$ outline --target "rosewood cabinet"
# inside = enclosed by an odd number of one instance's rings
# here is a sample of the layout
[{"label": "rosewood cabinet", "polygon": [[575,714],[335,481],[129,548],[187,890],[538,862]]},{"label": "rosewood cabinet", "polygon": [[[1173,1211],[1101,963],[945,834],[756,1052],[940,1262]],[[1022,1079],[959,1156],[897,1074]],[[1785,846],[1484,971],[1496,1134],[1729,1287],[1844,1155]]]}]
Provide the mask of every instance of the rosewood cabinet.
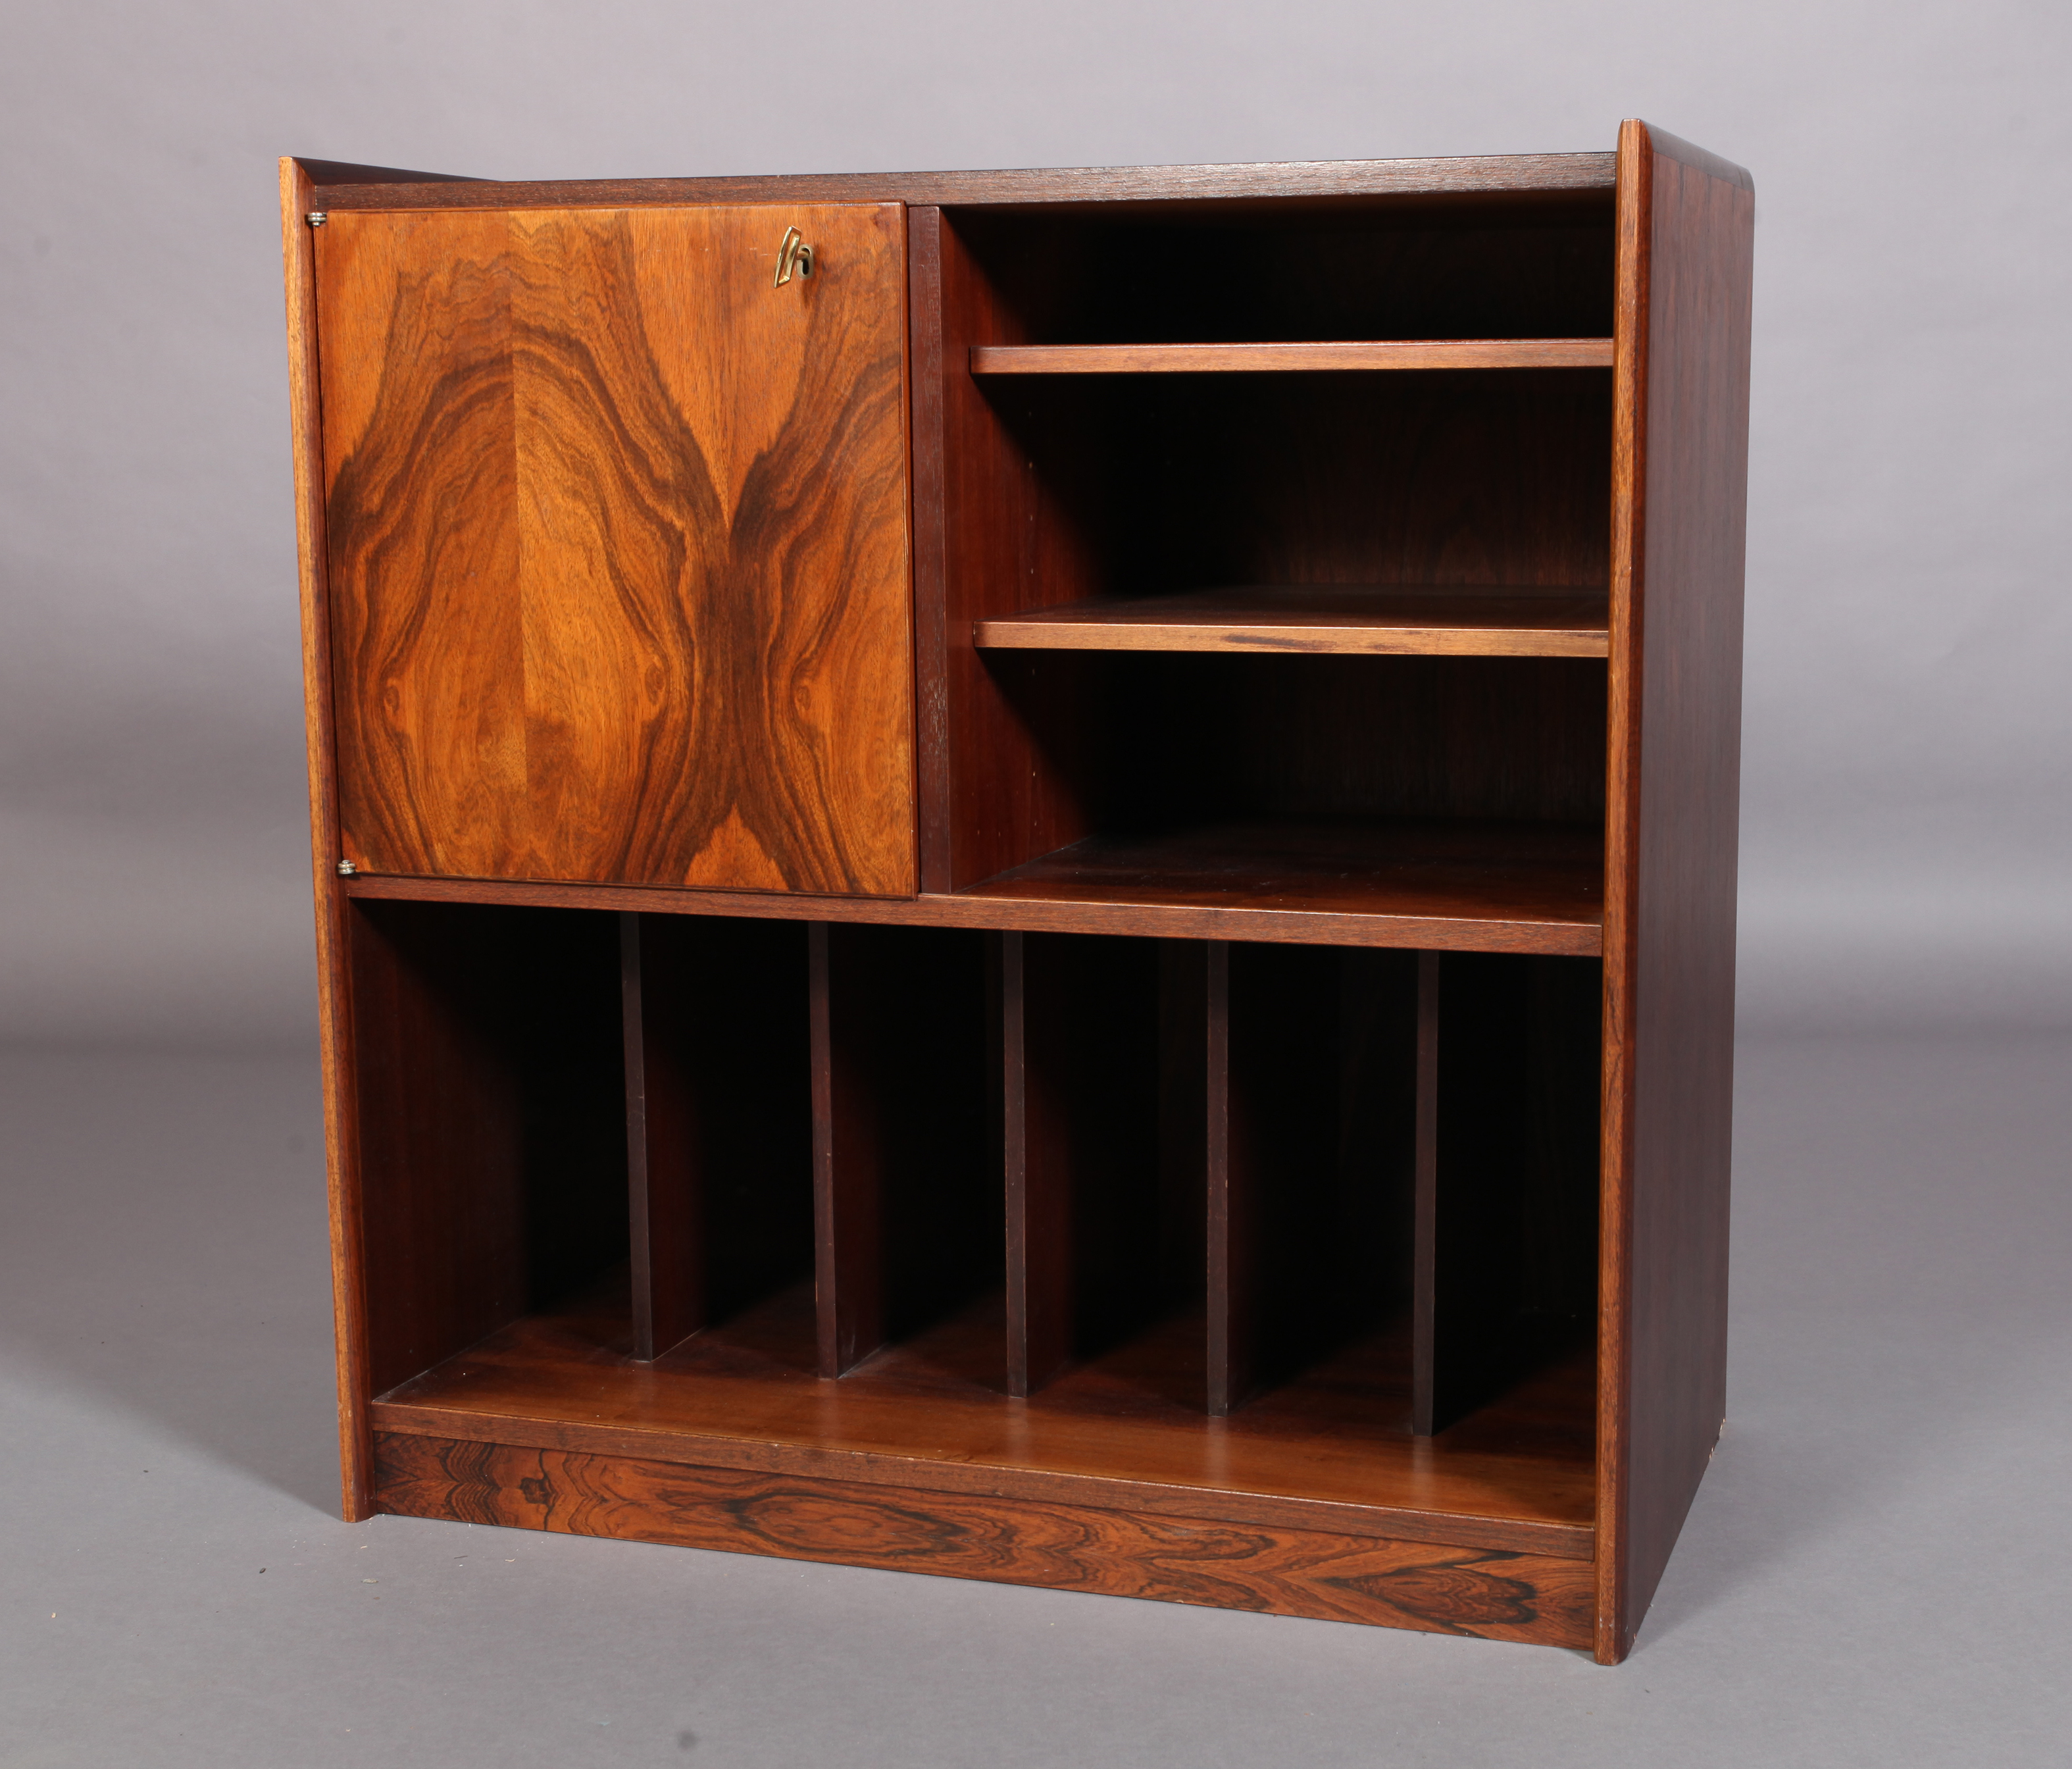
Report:
[{"label": "rosewood cabinet", "polygon": [[1539,1642],[1625,1656],[1718,1435],[1723,1397],[1751,186],[1738,168],[1633,121],[1613,153],[1310,165],[526,185],[289,159],[282,166],[347,1511],[464,1519]]}]

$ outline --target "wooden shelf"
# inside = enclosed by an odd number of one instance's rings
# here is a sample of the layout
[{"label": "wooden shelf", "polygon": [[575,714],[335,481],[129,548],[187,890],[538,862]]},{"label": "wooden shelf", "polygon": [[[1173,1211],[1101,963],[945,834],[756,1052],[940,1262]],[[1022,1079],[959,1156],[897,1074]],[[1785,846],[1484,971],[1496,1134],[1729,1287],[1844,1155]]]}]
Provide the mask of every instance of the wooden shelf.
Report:
[{"label": "wooden shelf", "polygon": [[[1220,824],[1148,834],[1095,836],[1005,872],[960,894],[966,898],[1141,907],[1267,910],[1465,924],[1452,940],[1432,939],[1428,925],[1390,944],[1474,944],[1482,949],[1592,956],[1601,949],[1603,834],[1588,825],[1404,821],[1355,825],[1279,823]],[[1132,932],[1119,918],[1114,932]]]},{"label": "wooden shelf", "polygon": [[969,348],[969,372],[973,375],[1362,372],[1399,370],[1610,368],[1614,358],[1610,338],[1544,339],[1094,345],[977,345]]},{"label": "wooden shelf", "polygon": [[1171,1318],[1108,1355],[1066,1372],[1029,1401],[1009,1401],[1002,1377],[1002,1304],[997,1294],[876,1356],[834,1384],[816,1378],[813,1291],[806,1283],[684,1343],[650,1364],[631,1358],[623,1286],[520,1321],[379,1399],[372,1420],[376,1430],[783,1474],[859,1476],[894,1487],[1108,1506],[1270,1527],[1286,1525],[1588,1559],[1594,1533],[1593,1376],[1589,1349],[1544,1371],[1437,1438],[1412,1438],[1402,1346],[1384,1335],[1355,1344],[1224,1419],[1211,1421],[1186,1394],[1198,1380],[1200,1315]]},{"label": "wooden shelf", "polygon": [[1231,587],[1144,599],[1079,601],[974,623],[973,642],[981,648],[1003,648],[1602,657],[1608,654],[1606,593],[1583,588],[1539,590],[1504,586],[1302,585]]}]

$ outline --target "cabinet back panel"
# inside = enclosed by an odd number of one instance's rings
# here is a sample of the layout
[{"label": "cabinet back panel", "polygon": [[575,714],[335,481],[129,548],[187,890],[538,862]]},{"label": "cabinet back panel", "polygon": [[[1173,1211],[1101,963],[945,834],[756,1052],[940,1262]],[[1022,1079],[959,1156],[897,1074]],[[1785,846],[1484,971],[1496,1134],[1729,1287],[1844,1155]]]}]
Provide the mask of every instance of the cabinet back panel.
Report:
[{"label": "cabinet back panel", "polygon": [[1585,370],[1348,374],[1023,377],[970,388],[963,421],[1021,520],[1011,549],[950,549],[952,656],[962,667],[951,701],[948,811],[967,860],[952,874],[958,889],[1092,833],[1209,817],[1406,816],[1597,821],[1604,808],[1605,666],[1570,660],[1080,655],[972,651],[968,621],[1080,598],[1136,597],[1244,584],[1603,586],[1609,572],[1610,379]]},{"label": "cabinet back panel", "polygon": [[1610,335],[1613,315],[1614,228],[1608,197],[1513,207],[1424,205],[1305,213],[1225,208],[1211,220],[1197,212],[1157,220],[950,212],[959,231],[1029,337],[1046,343],[1178,343]]},{"label": "cabinet back panel", "polygon": [[371,1390],[379,1394],[516,1319],[586,1286],[626,1257],[626,1154],[615,919],[599,913],[397,903],[360,904],[352,917],[352,992],[359,1112],[360,1191]]},{"label": "cabinet back panel", "polygon": [[[997,689],[1023,719],[1036,747],[1067,782],[1098,833],[1113,834],[1235,819],[1330,821],[1398,817],[1598,824],[1605,806],[1605,666],[1592,660],[1060,652],[995,654]],[[1056,715],[1061,705],[1075,714],[1069,725]]]},{"label": "cabinet back panel", "polygon": [[[840,1373],[886,1340],[911,1337],[1001,1281],[1004,1234],[996,1096],[989,1080],[993,1051],[985,936],[973,931],[837,924],[824,928],[818,988],[824,991],[824,1029],[813,1053],[826,1103],[818,1152],[825,1194],[819,1224],[824,1273],[843,1309],[827,1376]],[[865,1299],[851,1312],[841,1290]]]},{"label": "cabinet back panel", "polygon": [[[343,854],[367,871],[882,895],[910,893],[915,880],[902,211],[897,204],[335,216],[316,237],[336,731]],[[796,224],[816,250],[813,274],[773,286],[778,242]]]},{"label": "cabinet back panel", "polygon": [[[1608,582],[1611,463],[1610,376],[1599,369],[1020,376],[984,382],[984,393],[1036,480],[1060,533],[1052,549],[1075,560],[1079,594],[1130,596],[1243,584],[1437,584],[1603,589]],[[1024,607],[1053,599],[1024,587]]]},{"label": "cabinet back panel", "polygon": [[[1230,1068],[1231,1166],[1244,1171],[1256,1384],[1269,1388],[1399,1319],[1409,1289],[1415,964],[1408,954],[1248,943],[1231,946]],[[1400,1335],[1382,1335],[1371,1351],[1369,1404],[1399,1423]]]},{"label": "cabinet back panel", "polygon": [[636,1355],[652,1357],[690,1333],[724,1320],[812,1273],[814,1244],[806,928],[800,923],[661,915],[622,917],[622,955],[628,992],[626,1025],[629,1154],[632,1187],[633,1309]]},{"label": "cabinet back panel", "polygon": [[1443,1430],[1523,1378],[1589,1342],[1596,1298],[1599,1126],[1593,1107],[1600,1077],[1601,965],[1594,960],[1449,952],[1435,956],[1431,1031],[1437,1036],[1429,1168],[1420,1176],[1416,1430]]}]

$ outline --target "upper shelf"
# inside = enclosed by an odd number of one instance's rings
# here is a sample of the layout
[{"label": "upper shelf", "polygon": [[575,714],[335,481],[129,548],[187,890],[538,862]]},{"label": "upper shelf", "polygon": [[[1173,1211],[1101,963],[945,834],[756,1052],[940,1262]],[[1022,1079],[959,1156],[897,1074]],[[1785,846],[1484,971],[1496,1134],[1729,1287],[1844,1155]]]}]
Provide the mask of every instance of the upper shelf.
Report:
[{"label": "upper shelf", "polygon": [[980,345],[969,349],[969,370],[975,376],[1016,374],[1103,374],[1166,372],[1302,372],[1400,370],[1560,368],[1609,368],[1613,362],[1613,341],[1606,337],[1178,344]]},{"label": "upper shelf", "polygon": [[1235,587],[1137,599],[1082,601],[976,622],[973,643],[982,648],[1604,657],[1608,655],[1607,594],[1586,587],[1539,590],[1501,586],[1305,585]]}]

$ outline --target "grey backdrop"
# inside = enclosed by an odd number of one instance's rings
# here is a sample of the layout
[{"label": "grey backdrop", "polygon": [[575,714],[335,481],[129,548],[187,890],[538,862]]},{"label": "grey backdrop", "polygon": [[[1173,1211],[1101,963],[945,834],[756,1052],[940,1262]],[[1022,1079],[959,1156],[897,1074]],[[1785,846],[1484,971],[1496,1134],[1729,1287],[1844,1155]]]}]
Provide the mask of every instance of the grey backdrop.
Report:
[{"label": "grey backdrop", "polygon": [[255,1043],[306,1037],[311,1021],[290,485],[273,158],[284,151],[513,178],[1224,161],[1609,148],[1620,117],[1637,113],[1750,167],[1758,199],[1746,705],[1744,992],[1750,1024],[1849,1023],[1868,1016],[2066,1023],[2072,994],[2072,718],[2068,459],[2072,459],[2071,9],[2043,0],[1778,0],[1681,8],[1634,0],[1484,0],[1457,4],[1073,3],[487,3],[11,1],[0,47],[0,253],[7,336],[1,397],[0,1039]]},{"label": "grey backdrop", "polygon": [[[1768,0],[1700,8],[1630,0],[1068,3],[735,4],[10,0],[0,26],[0,1762],[7,1764],[1013,1763],[2060,1764],[2066,1760],[2072,1327],[2072,599],[2066,596],[2072,10],[2058,0]],[[1539,1650],[598,1542],[335,1517],[292,530],[273,160],[282,151],[515,178],[1252,160],[1607,148],[1634,113],[1746,164],[1758,188],[1733,1345],[1728,1434],[1633,1663],[1615,1673]]]}]

